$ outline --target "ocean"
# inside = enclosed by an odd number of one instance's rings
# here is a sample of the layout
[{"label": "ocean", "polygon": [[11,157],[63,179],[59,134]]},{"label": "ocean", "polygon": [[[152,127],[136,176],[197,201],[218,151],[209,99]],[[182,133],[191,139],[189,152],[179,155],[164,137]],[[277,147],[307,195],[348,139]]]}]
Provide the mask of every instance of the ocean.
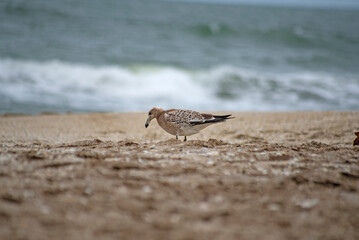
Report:
[{"label": "ocean", "polygon": [[169,108],[183,108],[206,111],[359,111],[359,7],[317,6],[299,6],[275,4],[253,4],[213,1],[209,3],[204,1],[99,0],[1,0],[0,5],[0,113],[18,113],[35,114],[43,112],[120,112],[147,111],[154,106]]}]

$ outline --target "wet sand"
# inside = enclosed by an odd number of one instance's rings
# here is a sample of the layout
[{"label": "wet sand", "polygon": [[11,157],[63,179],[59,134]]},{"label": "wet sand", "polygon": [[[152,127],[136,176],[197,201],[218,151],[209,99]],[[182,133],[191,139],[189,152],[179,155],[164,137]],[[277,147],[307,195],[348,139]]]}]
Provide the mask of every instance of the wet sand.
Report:
[{"label": "wet sand", "polygon": [[359,146],[353,147],[354,133],[359,130],[359,112],[294,112],[290,113],[233,113],[235,119],[205,129],[199,134],[189,137],[187,143],[176,139],[159,128],[155,121],[145,130],[146,113],[44,114],[36,116],[5,115],[0,117],[0,239],[210,239],[359,239]]}]

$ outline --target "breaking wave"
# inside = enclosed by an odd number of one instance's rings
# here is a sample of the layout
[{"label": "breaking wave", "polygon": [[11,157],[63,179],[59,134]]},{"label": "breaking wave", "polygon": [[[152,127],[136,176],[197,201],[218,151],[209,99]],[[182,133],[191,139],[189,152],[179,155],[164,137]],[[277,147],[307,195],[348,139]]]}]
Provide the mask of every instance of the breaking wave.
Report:
[{"label": "breaking wave", "polygon": [[263,111],[327,110],[359,110],[359,80],[353,76],[336,76],[324,73],[306,72],[268,73],[230,66],[216,66],[206,69],[187,69],[169,66],[134,65],[128,66],[96,66],[70,63],[59,61],[36,62],[7,59],[0,59],[0,113],[13,112],[36,113],[43,111],[55,111],[59,112],[72,111],[78,112],[99,111],[145,111],[154,106],[160,106],[164,108],[187,108],[201,110]]}]

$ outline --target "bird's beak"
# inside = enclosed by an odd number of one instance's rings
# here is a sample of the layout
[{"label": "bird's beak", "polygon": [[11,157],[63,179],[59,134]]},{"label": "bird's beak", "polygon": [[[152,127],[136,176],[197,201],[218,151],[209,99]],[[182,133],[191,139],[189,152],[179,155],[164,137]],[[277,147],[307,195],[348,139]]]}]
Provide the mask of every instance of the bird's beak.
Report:
[{"label": "bird's beak", "polygon": [[150,116],[149,116],[145,124],[146,129],[148,127],[151,120],[152,120]]}]

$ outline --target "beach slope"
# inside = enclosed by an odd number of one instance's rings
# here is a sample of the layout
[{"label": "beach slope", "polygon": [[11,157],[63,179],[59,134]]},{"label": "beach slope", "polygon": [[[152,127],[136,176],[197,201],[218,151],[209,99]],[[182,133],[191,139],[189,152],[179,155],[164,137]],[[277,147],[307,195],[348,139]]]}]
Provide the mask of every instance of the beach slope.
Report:
[{"label": "beach slope", "polygon": [[354,133],[359,130],[359,112],[238,113],[234,112],[235,119],[209,127],[196,135],[189,137],[187,143],[179,140],[160,129],[154,120],[147,130],[144,126],[147,117],[145,113],[44,114],[34,116],[6,115],[0,116],[0,239],[359,239],[359,146],[353,147]]}]

